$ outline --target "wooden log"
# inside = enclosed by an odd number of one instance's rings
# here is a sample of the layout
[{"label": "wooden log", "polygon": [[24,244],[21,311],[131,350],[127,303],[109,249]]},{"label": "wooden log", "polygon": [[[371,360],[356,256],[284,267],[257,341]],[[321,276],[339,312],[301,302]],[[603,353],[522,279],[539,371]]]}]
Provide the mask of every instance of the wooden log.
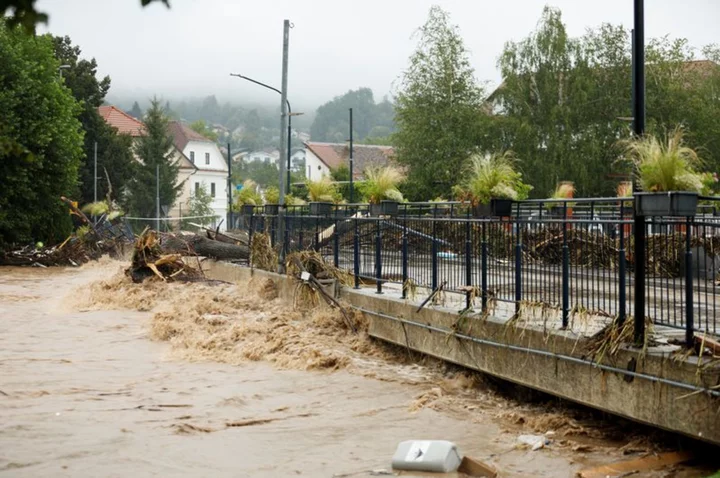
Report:
[{"label": "wooden log", "polygon": [[162,240],[161,245],[163,252],[168,253],[178,253],[186,255],[196,255],[223,260],[248,260],[250,253],[249,248],[244,245],[239,245],[231,244],[210,239],[204,236],[195,234],[196,235],[165,235]]}]

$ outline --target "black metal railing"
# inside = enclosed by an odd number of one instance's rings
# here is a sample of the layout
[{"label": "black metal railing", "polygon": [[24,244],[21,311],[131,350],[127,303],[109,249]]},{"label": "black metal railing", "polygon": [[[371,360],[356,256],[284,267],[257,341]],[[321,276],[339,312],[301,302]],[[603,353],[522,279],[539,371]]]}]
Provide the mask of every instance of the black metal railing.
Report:
[{"label": "black metal railing", "polygon": [[[308,206],[289,206],[284,210],[285,238],[277,238],[288,253],[295,250],[315,249],[331,263],[355,276],[355,285],[373,284],[379,294],[392,283],[404,299],[417,287],[428,293],[439,289],[464,296],[466,308],[476,304],[487,313],[515,315],[523,308],[532,309],[545,324],[566,328],[587,316],[625,319],[633,309],[634,262],[633,198],[595,198],[591,199],[532,200],[515,202],[509,217],[474,217],[472,208],[462,203],[403,203],[395,216],[370,217],[366,204],[337,205],[326,216],[311,215]],[[718,297],[715,281],[720,262],[720,219],[715,198],[701,198],[703,202],[694,218],[654,218],[646,223],[646,314],[657,325],[686,329],[686,340],[692,341],[694,332],[718,333]],[[259,213],[239,219],[236,223],[253,231],[263,231],[274,237],[279,216],[261,214],[262,208],[255,208]]]}]

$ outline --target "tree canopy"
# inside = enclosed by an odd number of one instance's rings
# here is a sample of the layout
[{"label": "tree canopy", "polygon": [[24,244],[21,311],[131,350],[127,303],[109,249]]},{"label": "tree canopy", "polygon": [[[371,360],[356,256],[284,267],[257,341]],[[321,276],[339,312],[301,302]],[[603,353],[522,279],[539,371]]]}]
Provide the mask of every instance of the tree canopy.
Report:
[{"label": "tree canopy", "polygon": [[59,61],[54,56],[53,42],[50,36],[33,37],[26,35],[17,28],[7,27],[5,21],[0,20],[0,108],[0,185],[0,248],[10,244],[36,240],[50,242],[65,239],[72,227],[67,207],[61,203],[60,196],[72,197],[77,190],[78,167],[82,156],[83,134],[77,116],[82,109],[58,74]]},{"label": "tree canopy", "polygon": [[169,120],[158,100],[154,99],[144,118],[146,134],[138,138],[135,147],[135,153],[141,162],[135,164],[133,180],[129,183],[128,207],[131,214],[141,217],[150,218],[156,217],[156,172],[159,167],[160,199],[160,204],[170,206],[174,204],[183,185],[178,182],[179,165],[173,160],[174,142],[168,131]]},{"label": "tree canopy", "polygon": [[198,120],[188,125],[191,129],[212,141],[218,141],[218,135],[212,130],[208,127],[207,123],[203,120]]},{"label": "tree canopy", "polygon": [[[624,27],[604,24],[577,38],[569,38],[559,10],[546,7],[535,31],[521,41],[507,43],[498,63],[504,80],[502,84],[490,97],[488,104],[494,109],[486,136],[495,149],[512,149],[521,160],[521,166],[535,186],[534,197],[547,197],[559,181],[572,181],[582,196],[600,196],[614,193],[617,182],[619,147],[617,141],[630,136],[631,98],[631,53],[630,34]],[[694,53],[685,40],[671,40],[666,37],[649,41],[646,50],[647,63],[646,74],[647,132],[653,134],[661,134],[680,125],[686,127],[688,144],[703,149],[707,167],[717,168],[720,162],[720,104],[717,93],[720,82],[720,66],[711,62],[696,62]],[[705,57],[713,58],[718,49],[705,48]]]},{"label": "tree canopy", "polygon": [[397,160],[408,167],[409,176],[405,186],[407,196],[414,200],[424,200],[440,196],[447,196],[458,178],[457,174],[470,155],[480,144],[480,127],[483,117],[481,113],[483,90],[477,83],[464,45],[457,28],[450,24],[449,14],[434,5],[430,10],[428,20],[418,31],[419,41],[417,49],[410,58],[409,65],[402,78],[401,87],[396,98],[396,121],[398,130],[393,137]]},{"label": "tree canopy", "polygon": [[95,146],[97,142],[97,168],[98,172],[97,185],[98,200],[104,198],[109,190],[113,191],[114,199],[122,202],[127,185],[132,173],[133,160],[132,151],[132,139],[128,136],[119,135],[116,130],[108,125],[99,114],[97,108],[101,106],[110,87],[110,76],[97,79],[97,64],[94,58],[89,60],[80,58],[81,48],[73,45],[70,37],[53,37],[56,58],[69,68],[64,68],[62,79],[82,108],[78,116],[85,132],[84,143],[84,157],[79,169],[80,193],[79,199],[83,204],[94,201],[95,174],[94,161]]},{"label": "tree canopy", "polygon": [[353,138],[360,141],[369,136],[387,136],[395,130],[393,118],[394,113],[392,104],[386,99],[376,104],[371,88],[360,88],[356,90],[351,90],[322,105],[318,109],[310,131],[311,136],[314,141],[336,142],[345,142],[349,137],[349,108],[353,108]]}]

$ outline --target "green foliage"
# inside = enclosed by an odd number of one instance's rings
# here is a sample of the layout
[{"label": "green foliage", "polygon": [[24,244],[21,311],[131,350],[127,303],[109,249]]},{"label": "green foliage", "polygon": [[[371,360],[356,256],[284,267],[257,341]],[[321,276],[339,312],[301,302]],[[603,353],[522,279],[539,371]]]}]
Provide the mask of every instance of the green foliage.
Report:
[{"label": "green foliage", "polygon": [[398,168],[391,166],[370,168],[364,172],[365,180],[361,183],[360,188],[365,200],[369,203],[379,204],[383,200],[388,200],[400,202],[404,200],[402,193],[398,189],[399,185],[405,180],[405,176]]},{"label": "green foliage", "polygon": [[339,202],[340,196],[335,185],[330,178],[326,176],[322,176],[321,179],[314,181],[306,180],[307,197],[310,202]]},{"label": "green foliage", "polygon": [[697,173],[695,168],[700,164],[700,159],[694,150],[684,145],[682,129],[678,128],[668,134],[665,142],[661,142],[657,137],[650,135],[626,142],[626,157],[631,160],[634,166],[643,190],[649,192],[686,191],[701,192],[705,185],[705,179],[702,174]]},{"label": "green foliage", "polygon": [[[191,220],[188,222],[193,222],[204,226],[213,223],[213,216],[215,213],[211,206],[213,199],[208,191],[207,187],[204,183],[197,187],[193,192],[187,202],[188,216],[204,216],[204,217]],[[185,221],[183,221],[183,229],[187,228],[189,224],[185,225]]]},{"label": "green foliage", "polygon": [[251,179],[246,179],[243,183],[242,189],[237,193],[236,198],[235,205],[238,210],[241,205],[252,205],[259,206],[263,204],[262,197],[259,190],[259,185]]},{"label": "green foliage", "polygon": [[271,186],[266,189],[264,193],[265,197],[265,202],[268,204],[278,204],[279,200],[280,192],[278,188],[274,186]]},{"label": "green foliage", "polygon": [[[344,183],[336,184],[336,187],[345,202],[350,202],[350,183],[349,185],[350,175],[349,167],[347,164],[343,164],[331,171],[331,178],[337,182],[341,181]],[[360,189],[360,183],[354,181],[353,186],[354,192],[352,200],[359,202],[362,196]]]},{"label": "green foliage", "polygon": [[218,141],[218,135],[208,127],[206,122],[203,120],[198,120],[188,125],[191,129],[212,141]]},{"label": "green foliage", "polygon": [[87,214],[98,217],[105,215],[107,220],[111,221],[125,214],[124,212],[115,205],[106,201],[98,201],[96,202],[88,203],[82,207],[82,211]]},{"label": "green foliage", "polygon": [[289,194],[285,196],[285,204],[288,206],[301,206],[306,204],[306,201],[301,198],[298,197],[293,194]]},{"label": "green foliage", "polygon": [[[488,108],[495,111],[489,122],[486,136],[495,149],[513,149],[523,160],[524,169],[532,171],[536,197],[552,191],[559,179],[573,181],[586,196],[615,195],[616,183],[609,177],[616,165],[618,138],[628,137],[628,123],[620,119],[632,116],[629,87],[631,80],[630,34],[624,27],[604,24],[577,38],[569,38],[559,10],[546,7],[535,31],[522,41],[506,43],[499,65],[504,81],[488,100]],[[653,134],[682,125],[686,128],[688,145],[707,151],[706,165],[714,170],[720,168],[720,101],[715,100],[720,89],[720,67],[706,62],[693,63],[694,53],[685,40],[662,38],[648,41],[646,55],[648,132]],[[720,59],[717,48],[706,47],[702,54],[709,59]]]},{"label": "green foliage", "polygon": [[70,66],[62,71],[63,80],[83,108],[78,117],[85,131],[84,146],[84,159],[79,167],[80,190],[80,202],[89,202],[95,199],[95,184],[94,149],[97,141],[97,168],[98,172],[97,187],[98,198],[106,197],[111,190],[117,200],[122,200],[125,196],[126,187],[131,178],[134,160],[132,154],[132,139],[128,136],[120,135],[100,117],[97,108],[101,106],[110,87],[110,78],[107,76],[99,80],[97,76],[97,64],[94,58],[89,60],[80,58],[81,52],[79,46],[73,46],[70,37],[53,37],[55,53],[61,64]]},{"label": "green foliage", "polygon": [[475,204],[489,204],[492,198],[499,198],[517,200],[526,199],[532,187],[522,182],[522,175],[517,169],[517,160],[511,150],[499,153],[489,154],[474,154],[470,159],[470,166],[465,183],[456,189],[456,193],[462,200],[466,199]]},{"label": "green foliage", "polygon": [[156,171],[159,167],[160,197],[160,204],[170,206],[174,204],[183,184],[178,183],[179,165],[172,161],[173,153],[173,141],[168,131],[168,125],[169,121],[158,99],[153,99],[144,119],[146,134],[138,138],[135,147],[135,153],[141,161],[134,164],[134,175],[132,180],[129,184],[127,202],[129,211],[135,216],[151,218],[156,216]]},{"label": "green foliage", "polygon": [[397,161],[409,168],[408,180],[404,187],[411,199],[422,200],[447,194],[457,178],[457,174],[466,159],[478,146],[483,118],[481,114],[482,90],[475,80],[474,73],[458,29],[450,24],[448,14],[435,5],[430,11],[428,20],[419,31],[419,44],[402,79],[401,87],[396,99],[396,120],[398,131],[393,137]]},{"label": "green foliage", "polygon": [[324,104],[318,108],[315,118],[310,129],[310,134],[314,141],[321,141],[343,143],[349,138],[349,108],[353,108],[353,140],[361,141],[368,136],[387,136],[394,131],[393,114],[393,105],[385,99],[376,105],[371,88],[361,88],[357,90],[352,90]]},{"label": "green foliage", "polygon": [[576,191],[573,183],[569,182],[562,182],[558,184],[553,192],[550,196],[550,199],[568,199],[573,197]]},{"label": "green foliage", "polygon": [[81,109],[69,90],[62,83],[58,74],[59,63],[54,56],[52,39],[48,36],[32,37],[15,28],[6,27],[4,20],[0,19],[0,121],[0,233],[0,248],[16,243],[39,240],[49,243],[64,239],[71,231],[71,222],[67,207],[60,200],[60,196],[72,197],[77,190],[77,174],[82,152],[83,136],[80,123],[76,118]]}]

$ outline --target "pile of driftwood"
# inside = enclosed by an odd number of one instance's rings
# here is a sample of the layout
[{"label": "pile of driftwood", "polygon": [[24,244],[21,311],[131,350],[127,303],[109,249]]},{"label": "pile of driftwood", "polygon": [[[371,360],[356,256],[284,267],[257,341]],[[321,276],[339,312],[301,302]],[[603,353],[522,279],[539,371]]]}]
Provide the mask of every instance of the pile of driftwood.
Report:
[{"label": "pile of driftwood", "polygon": [[119,225],[106,221],[95,224],[67,198],[60,198],[70,209],[72,214],[78,217],[82,225],[61,244],[47,247],[39,243],[0,253],[0,265],[29,266],[47,267],[52,266],[78,266],[89,261],[97,259],[106,254],[117,256],[122,254],[124,245],[133,237]]},{"label": "pile of driftwood", "polygon": [[135,282],[141,282],[150,277],[156,277],[164,281],[184,281],[205,280],[200,267],[195,268],[182,258],[189,256],[196,257],[200,256],[228,261],[238,261],[249,260],[249,250],[246,236],[221,233],[217,230],[205,229],[205,234],[181,233],[177,234],[159,233],[148,228],[139,235],[135,243],[130,267],[126,270],[126,274]]}]

